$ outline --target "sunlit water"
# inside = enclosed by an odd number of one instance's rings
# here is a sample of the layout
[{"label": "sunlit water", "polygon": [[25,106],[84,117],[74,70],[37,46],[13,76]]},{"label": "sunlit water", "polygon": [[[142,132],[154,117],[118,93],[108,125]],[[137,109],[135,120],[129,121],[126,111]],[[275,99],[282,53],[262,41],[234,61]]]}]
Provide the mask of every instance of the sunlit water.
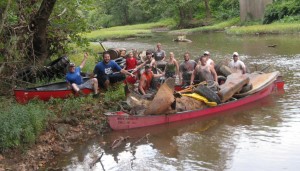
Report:
[{"label": "sunlit water", "polygon": [[[162,34],[152,38],[137,39],[118,42],[103,42],[107,48],[123,47],[130,49],[134,48],[140,50],[154,48],[157,42],[161,42],[164,50],[168,52],[173,51],[180,61],[184,52],[188,51],[192,54],[192,58],[196,58],[206,50],[210,51],[216,63],[225,59],[230,59],[233,52],[238,51],[242,60],[253,70],[260,70],[270,65],[267,70],[279,70],[284,77],[285,85],[285,92],[280,91],[252,104],[246,105],[241,108],[214,116],[200,118],[168,124],[130,130],[112,132],[91,140],[87,143],[74,146],[74,151],[56,158],[57,166],[52,166],[68,170],[171,170],[235,170],[239,171],[268,170],[299,170],[300,166],[300,114],[299,110],[300,102],[300,45],[300,35],[284,35],[245,37],[227,36],[222,33],[215,33],[211,34],[199,34],[186,37],[194,42],[190,43],[177,43],[172,41],[175,37],[170,35]],[[129,138],[114,150],[110,148],[111,144],[121,136]],[[101,160],[92,165],[90,164],[103,153]],[[278,45],[274,48],[268,46],[270,45]]]}]

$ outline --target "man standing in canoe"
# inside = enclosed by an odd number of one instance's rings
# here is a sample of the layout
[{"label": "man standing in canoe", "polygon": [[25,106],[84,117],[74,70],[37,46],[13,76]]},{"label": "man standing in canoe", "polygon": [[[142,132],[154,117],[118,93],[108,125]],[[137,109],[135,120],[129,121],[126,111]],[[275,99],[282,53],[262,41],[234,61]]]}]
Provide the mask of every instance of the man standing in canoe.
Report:
[{"label": "man standing in canoe", "polygon": [[80,74],[81,70],[84,66],[88,57],[88,53],[84,53],[84,58],[79,67],[75,67],[75,65],[74,63],[70,63],[68,69],[68,71],[66,75],[66,80],[68,84],[68,87],[73,89],[76,93],[83,93],[79,90],[81,89],[86,88],[92,89],[94,90],[94,94],[93,97],[97,97],[99,96],[98,91],[98,82],[96,78],[92,78],[89,80],[85,82],[84,83],[82,77]]},{"label": "man standing in canoe", "polygon": [[239,61],[239,54],[236,52],[234,52],[233,55],[233,59],[229,64],[229,68],[233,69],[234,72],[242,72],[240,73],[245,74],[246,72],[246,67],[244,63],[244,61],[243,63],[240,59]]},{"label": "man standing in canoe", "polygon": [[[95,68],[94,69],[94,74],[96,74],[99,84],[99,86],[107,90],[110,84],[113,83],[124,80],[125,78],[123,74],[130,75],[128,76],[134,77],[134,74],[131,73],[126,70],[121,68],[115,61],[111,60],[110,59],[110,55],[108,52],[104,52],[103,55],[103,61],[96,64]],[[117,72],[119,73],[114,73]]]},{"label": "man standing in canoe", "polygon": [[185,85],[189,84],[191,77],[191,75],[197,64],[194,60],[190,60],[190,55],[187,51],[184,55],[184,61],[180,64],[179,69],[180,75],[179,73],[180,80],[184,81],[183,82],[183,85]]},{"label": "man standing in canoe", "polygon": [[214,68],[214,62],[210,57],[210,52],[209,51],[205,51],[204,54],[205,57],[207,58],[206,65],[212,65]]},{"label": "man standing in canoe", "polygon": [[196,75],[200,76],[199,77],[199,80],[200,82],[205,81],[207,82],[208,86],[213,85],[216,83],[218,83],[217,74],[213,66],[212,65],[208,65],[206,64],[207,58],[206,56],[202,56],[201,55],[200,60],[192,74],[190,82],[190,85],[194,84],[194,80]]}]

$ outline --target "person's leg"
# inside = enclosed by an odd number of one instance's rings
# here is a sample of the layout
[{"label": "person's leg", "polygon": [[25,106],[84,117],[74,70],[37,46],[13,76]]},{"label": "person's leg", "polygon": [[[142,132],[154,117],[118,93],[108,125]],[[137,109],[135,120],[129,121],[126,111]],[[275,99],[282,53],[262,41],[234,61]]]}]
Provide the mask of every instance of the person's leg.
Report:
[{"label": "person's leg", "polygon": [[71,85],[72,89],[76,92],[79,92],[80,90],[80,88],[76,85],[78,84],[72,83]]},{"label": "person's leg", "polygon": [[110,83],[108,75],[104,75],[98,78],[98,84],[99,88],[103,88],[103,89],[107,90],[107,88],[108,88]]},{"label": "person's leg", "polygon": [[125,78],[126,78],[124,74],[119,73],[117,74],[113,74],[109,75],[109,79],[110,83],[113,83],[111,84],[125,80]]},{"label": "person's leg", "polygon": [[98,80],[95,78],[90,79],[92,80],[93,90],[94,90],[94,94],[98,94]]}]

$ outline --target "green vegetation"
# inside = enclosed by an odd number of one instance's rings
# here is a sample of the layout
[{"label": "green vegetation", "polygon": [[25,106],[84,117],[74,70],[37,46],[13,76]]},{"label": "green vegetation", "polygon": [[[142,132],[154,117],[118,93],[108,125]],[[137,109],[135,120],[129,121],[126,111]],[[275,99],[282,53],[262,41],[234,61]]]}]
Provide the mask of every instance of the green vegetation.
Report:
[{"label": "green vegetation", "polygon": [[228,29],[226,31],[227,34],[234,34],[238,35],[245,34],[277,34],[286,33],[284,34],[291,33],[299,33],[300,31],[300,24],[293,23],[289,24],[285,23],[284,24],[278,23],[273,23],[275,24],[263,25],[257,25],[241,27],[236,27]]},{"label": "green vegetation", "polygon": [[84,52],[88,52],[89,53],[89,57],[84,68],[81,70],[84,72],[93,72],[94,67],[97,62],[101,60],[100,56],[102,56],[98,53],[102,53],[104,51],[100,44],[98,43],[89,43],[88,47],[82,48],[74,44],[71,45],[73,49],[68,55],[69,59],[78,66],[79,65],[80,65],[83,59],[84,53]]},{"label": "green vegetation", "polygon": [[0,151],[10,148],[14,147],[20,147],[25,145],[29,145],[35,142],[36,139],[39,135],[44,129],[47,123],[48,118],[54,114],[47,110],[47,105],[41,102],[33,101],[26,105],[15,104],[15,102],[8,100],[1,99],[0,108],[1,106],[0,119]]},{"label": "green vegetation", "polygon": [[277,0],[279,1],[275,1],[272,5],[269,5],[266,9],[263,21],[263,24],[269,24],[289,16],[298,16],[298,20],[299,19],[300,7],[300,1],[298,0],[287,0],[285,1],[281,0]]},{"label": "green vegetation", "polygon": [[163,27],[166,27],[171,28],[175,26],[175,21],[171,19],[167,19],[169,20],[162,20],[158,22],[149,23],[145,24],[139,24],[131,25],[119,26],[107,28],[105,28],[98,30],[93,31],[89,33],[83,34],[83,37],[87,38],[90,41],[94,41],[105,40],[114,38],[115,39],[122,38],[126,38],[134,36],[134,37],[139,36],[146,36],[150,34],[152,29]]},{"label": "green vegetation", "polygon": [[42,101],[36,100],[31,100],[28,104],[24,105],[18,104],[12,99],[8,100],[1,99],[0,108],[1,106],[0,119],[0,152],[13,148],[25,148],[33,144],[41,133],[44,131],[47,126],[49,121],[58,118],[62,120],[69,117],[74,115],[76,112],[79,115],[84,115],[85,112],[103,113],[103,107],[98,106],[102,103],[102,98],[104,99],[103,102],[109,103],[106,110],[112,111],[119,110],[119,107],[116,103],[121,100],[124,100],[125,97],[124,92],[124,88],[122,84],[116,84],[112,90],[105,92],[103,97],[100,99],[95,99],[90,96],[84,97],[71,97],[67,99],[52,99],[46,103]]},{"label": "green vegetation", "polygon": [[189,34],[197,32],[201,32],[216,31],[223,31],[225,28],[230,27],[239,23],[240,21],[240,19],[238,18],[233,18],[233,19],[223,22],[218,23],[214,25],[208,26],[199,27],[190,29],[175,30],[170,32],[170,34]]}]

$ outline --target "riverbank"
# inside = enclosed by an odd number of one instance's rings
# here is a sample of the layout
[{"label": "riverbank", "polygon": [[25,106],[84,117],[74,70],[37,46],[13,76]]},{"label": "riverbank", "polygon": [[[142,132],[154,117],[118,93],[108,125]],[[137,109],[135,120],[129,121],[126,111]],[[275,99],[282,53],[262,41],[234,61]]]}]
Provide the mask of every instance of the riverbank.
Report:
[{"label": "riverbank", "polygon": [[[49,161],[58,155],[72,151],[72,145],[76,143],[87,141],[97,135],[104,134],[110,130],[103,113],[110,111],[120,110],[119,106],[119,102],[125,99],[122,83],[113,87],[112,91],[102,92],[100,97],[96,99],[92,98],[91,96],[65,99],[53,99],[46,103],[39,101],[32,101],[25,105],[17,104],[12,98],[6,101],[1,103],[2,111],[0,117],[1,144],[0,159],[0,169],[11,170],[32,170],[43,169],[46,163],[49,165]],[[36,130],[39,126],[40,130]]]},{"label": "riverbank", "polygon": [[158,30],[162,30],[170,34],[177,35],[182,35],[191,34],[199,32],[214,32],[223,31],[227,34],[236,35],[246,35],[269,34],[292,34],[300,32],[300,22],[294,21],[292,23],[278,22],[263,25],[258,22],[249,23],[241,22],[239,17],[225,21],[217,22],[212,25],[204,26],[193,28],[188,29],[172,30],[176,25],[174,21],[170,20],[166,20],[154,23],[144,24],[139,24],[127,26],[121,26],[102,29],[83,34],[83,36],[92,42],[94,41],[114,39],[125,39],[131,37],[142,37],[151,36],[153,32],[155,32]]},{"label": "riverbank", "polygon": [[175,27],[176,24],[174,20],[169,19],[167,20],[162,20],[158,22],[142,24],[129,25],[123,26],[118,26],[109,28],[105,28],[97,30],[92,31],[88,33],[83,33],[82,36],[86,38],[91,42],[103,41],[113,39],[123,39],[131,37],[144,37],[151,36],[152,32],[163,30],[168,30]]}]

